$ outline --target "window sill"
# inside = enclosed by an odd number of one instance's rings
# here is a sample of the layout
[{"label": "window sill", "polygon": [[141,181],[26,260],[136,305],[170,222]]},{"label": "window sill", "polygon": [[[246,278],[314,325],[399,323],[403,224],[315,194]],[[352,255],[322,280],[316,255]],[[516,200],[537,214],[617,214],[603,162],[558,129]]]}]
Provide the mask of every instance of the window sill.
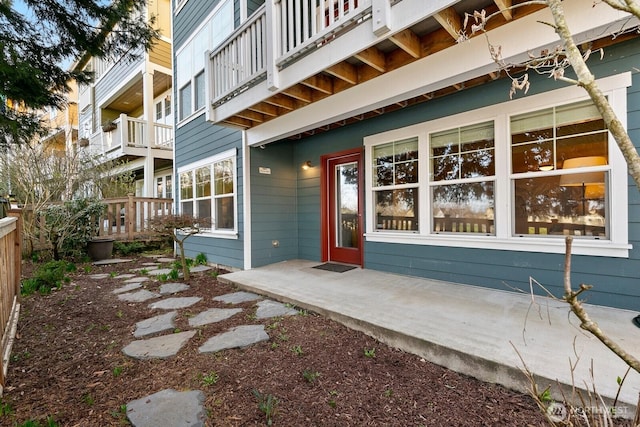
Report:
[{"label": "window sill", "polygon": [[[561,238],[529,237],[524,236],[505,239],[493,236],[453,235],[440,235],[436,234],[426,235],[420,235],[408,232],[374,232],[365,234],[366,241],[371,242],[421,245],[432,246],[518,251],[527,252],[554,253],[565,254],[565,240]],[[615,243],[608,240],[591,240],[574,238],[572,246],[572,255],[602,256],[624,258],[628,258],[632,245],[625,243]]]},{"label": "window sill", "polygon": [[231,239],[236,240],[238,239],[238,235],[237,231],[233,230],[226,231],[222,230],[214,230],[210,231],[205,231],[199,234],[200,236],[204,237],[224,239]]},{"label": "window sill", "polygon": [[201,108],[180,121],[176,124],[176,127],[179,128],[187,124],[197,118],[205,112],[205,111],[204,107],[201,107]]}]

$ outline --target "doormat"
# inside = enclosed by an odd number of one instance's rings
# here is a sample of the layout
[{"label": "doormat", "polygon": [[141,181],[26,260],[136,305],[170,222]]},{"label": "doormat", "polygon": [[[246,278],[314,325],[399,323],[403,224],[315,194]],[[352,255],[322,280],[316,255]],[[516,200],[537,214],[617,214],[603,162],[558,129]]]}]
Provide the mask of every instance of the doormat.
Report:
[{"label": "doormat", "polygon": [[334,272],[342,273],[357,268],[354,266],[347,265],[332,263],[327,263],[319,265],[312,267],[312,268],[329,271]]}]

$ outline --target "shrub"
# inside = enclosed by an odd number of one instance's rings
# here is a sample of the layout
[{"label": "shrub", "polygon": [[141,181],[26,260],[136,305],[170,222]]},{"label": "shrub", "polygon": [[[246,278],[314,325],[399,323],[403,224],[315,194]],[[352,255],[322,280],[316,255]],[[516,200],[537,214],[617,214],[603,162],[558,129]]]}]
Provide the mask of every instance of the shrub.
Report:
[{"label": "shrub", "polygon": [[23,281],[21,291],[22,295],[29,295],[37,291],[43,294],[49,294],[53,288],[61,288],[63,283],[70,280],[66,274],[76,270],[75,265],[63,260],[54,260],[41,265],[35,271],[32,277]]},{"label": "shrub", "polygon": [[146,249],[146,245],[141,242],[114,242],[114,248],[116,252],[123,256],[127,256],[131,254],[137,254],[142,252]]}]

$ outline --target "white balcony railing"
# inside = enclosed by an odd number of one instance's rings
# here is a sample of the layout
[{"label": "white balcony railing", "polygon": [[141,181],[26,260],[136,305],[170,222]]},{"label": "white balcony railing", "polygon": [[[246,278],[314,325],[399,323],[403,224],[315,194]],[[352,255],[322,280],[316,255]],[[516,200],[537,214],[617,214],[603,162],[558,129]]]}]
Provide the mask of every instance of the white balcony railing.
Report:
[{"label": "white balcony railing", "polygon": [[[121,114],[119,118],[113,121],[116,126],[115,130],[107,131],[100,130],[91,136],[90,141],[90,147],[91,153],[95,155],[104,154],[118,157],[116,153],[127,154],[136,154],[141,155],[142,153],[134,150],[149,148],[149,136],[147,134],[148,122],[142,119],[138,119],[129,117],[125,114]],[[153,123],[153,142],[150,148],[170,151],[173,150],[173,131],[172,126],[158,123]]]},{"label": "white balcony railing", "polygon": [[[336,33],[351,25],[359,25],[371,11],[371,0],[320,0],[316,3],[308,0],[269,0],[260,8],[220,46],[210,54],[209,74],[212,85],[212,104],[218,105],[265,78],[270,67],[281,69],[309,50],[319,48],[324,44],[336,37]],[[273,51],[274,59],[273,64],[269,64],[268,49]]]}]

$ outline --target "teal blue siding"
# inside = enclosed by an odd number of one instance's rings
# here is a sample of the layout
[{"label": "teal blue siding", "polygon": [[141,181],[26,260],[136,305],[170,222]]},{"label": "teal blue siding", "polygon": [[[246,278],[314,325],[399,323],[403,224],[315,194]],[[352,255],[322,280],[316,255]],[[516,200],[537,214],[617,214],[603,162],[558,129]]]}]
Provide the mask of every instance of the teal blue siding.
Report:
[{"label": "teal blue siding", "polygon": [[[365,268],[499,289],[529,291],[529,277],[534,278],[557,296],[562,296],[564,255],[524,252],[365,242]],[[488,84],[328,132],[303,139],[294,144],[293,165],[298,168],[305,160],[311,160],[314,166],[318,166],[321,155],[361,146],[365,136],[507,101],[510,83],[505,80],[499,80]],[[582,283],[592,284],[595,288],[584,295],[588,302],[636,310],[640,307],[640,193],[633,182],[629,179],[629,241],[633,246],[628,259],[585,256],[573,256],[572,283],[576,286]],[[298,174],[296,205],[299,241],[299,258],[320,260],[320,166]],[[628,91],[628,122],[629,132],[636,145],[640,147],[640,75],[633,69],[640,61],[640,42],[635,41],[607,49],[603,60],[591,58],[592,71],[599,78],[629,70],[633,71],[633,86]],[[548,78],[534,78],[529,95],[563,87],[566,85]],[[542,295],[542,288],[535,291]],[[517,97],[528,96],[520,93]]]},{"label": "teal blue siding", "polygon": [[[252,267],[256,267],[290,259],[298,258],[298,233],[296,199],[296,174],[293,159],[291,142],[267,145],[265,149],[251,148],[251,199],[252,221]],[[261,174],[258,168],[270,168],[270,174]],[[274,247],[273,241],[278,241],[278,247]]]},{"label": "teal blue siding", "polygon": [[191,34],[203,20],[217,5],[222,0],[207,1],[189,0],[182,8],[177,15],[174,15],[173,32],[173,41],[174,49],[176,50],[189,38]]},{"label": "teal blue siding", "polygon": [[250,16],[260,7],[265,3],[264,0],[247,0],[247,7],[248,13],[247,11],[248,16]]},{"label": "teal blue siding", "polygon": [[[205,158],[233,149],[237,152],[236,161],[237,185],[236,194],[238,229],[238,239],[225,239],[198,235],[190,237],[185,241],[185,252],[188,257],[194,257],[200,253],[204,253],[210,262],[236,268],[244,268],[244,212],[242,200],[244,190],[243,186],[242,151],[242,137],[239,131],[224,127],[214,125],[206,121],[204,114],[176,129],[175,170]],[[179,196],[178,185],[176,185],[176,203],[179,207]],[[178,174],[176,173],[175,183],[179,184]]]}]

